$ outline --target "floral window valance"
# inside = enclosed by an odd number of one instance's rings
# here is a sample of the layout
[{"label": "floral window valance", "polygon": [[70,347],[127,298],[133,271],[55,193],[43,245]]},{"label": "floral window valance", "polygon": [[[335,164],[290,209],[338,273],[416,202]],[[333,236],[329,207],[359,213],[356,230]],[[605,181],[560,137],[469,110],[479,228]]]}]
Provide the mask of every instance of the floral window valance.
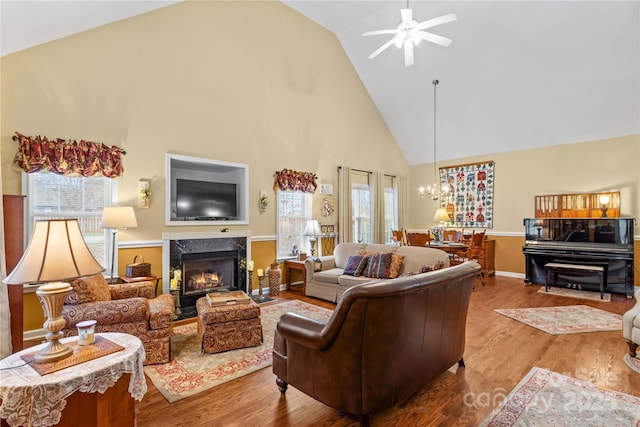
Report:
[{"label": "floral window valance", "polygon": [[17,132],[13,139],[19,142],[19,148],[14,160],[15,164],[28,173],[47,171],[58,174],[89,177],[94,176],[104,176],[110,178],[116,178],[123,175],[122,156],[127,153],[119,147],[81,140],[66,141],[59,138],[51,140],[46,137],[28,137]]},{"label": "floral window valance", "polygon": [[275,172],[276,178],[276,185],[280,190],[285,191],[285,190],[298,191],[309,193],[315,193],[317,186],[317,174],[310,172],[302,172],[285,169]]}]

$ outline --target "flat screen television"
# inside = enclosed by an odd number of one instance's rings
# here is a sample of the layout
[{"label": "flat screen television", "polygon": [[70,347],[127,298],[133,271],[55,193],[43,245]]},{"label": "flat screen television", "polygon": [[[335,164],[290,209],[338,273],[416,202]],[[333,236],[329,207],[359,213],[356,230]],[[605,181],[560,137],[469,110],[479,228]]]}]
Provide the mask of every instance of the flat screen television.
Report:
[{"label": "flat screen television", "polygon": [[232,220],[237,218],[237,201],[236,184],[230,183],[209,182],[184,179],[176,179],[176,216],[185,220]]}]

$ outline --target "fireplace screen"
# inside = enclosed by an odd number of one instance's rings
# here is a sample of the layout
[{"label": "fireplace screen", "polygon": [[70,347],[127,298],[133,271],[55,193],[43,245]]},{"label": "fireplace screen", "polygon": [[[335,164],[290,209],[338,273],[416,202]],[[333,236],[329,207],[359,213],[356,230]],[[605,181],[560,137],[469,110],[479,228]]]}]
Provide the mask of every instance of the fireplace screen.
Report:
[{"label": "fireplace screen", "polygon": [[[214,256],[206,255],[193,259],[182,259],[182,273],[183,295],[201,294],[214,291],[224,290],[228,290],[235,287],[235,275],[237,260],[237,256],[228,256],[217,254]],[[196,254],[200,256],[204,254]]]}]

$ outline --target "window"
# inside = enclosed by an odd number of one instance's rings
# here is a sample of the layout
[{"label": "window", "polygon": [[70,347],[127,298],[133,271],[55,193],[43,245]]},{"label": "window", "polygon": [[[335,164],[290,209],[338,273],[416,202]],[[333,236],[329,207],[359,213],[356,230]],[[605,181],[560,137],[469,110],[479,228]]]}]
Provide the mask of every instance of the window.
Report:
[{"label": "window", "polygon": [[110,206],[115,204],[117,192],[117,180],[100,177],[72,177],[48,173],[25,174],[27,209],[27,218],[26,223],[27,235],[30,236],[36,221],[41,220],[77,218],[86,243],[97,261],[103,266],[110,266],[111,243],[110,234],[99,226],[104,206]]},{"label": "window", "polygon": [[352,186],[352,222],[353,242],[368,243],[373,243],[372,238],[372,230],[371,226],[372,222],[372,217],[371,194],[369,186],[355,182]]},{"label": "window", "polygon": [[294,257],[294,245],[297,250],[301,252],[309,252],[309,243],[308,236],[304,236],[304,229],[306,225],[306,221],[312,217],[311,203],[312,197],[311,193],[306,193],[295,191],[279,191],[277,193],[277,257],[280,259]]}]

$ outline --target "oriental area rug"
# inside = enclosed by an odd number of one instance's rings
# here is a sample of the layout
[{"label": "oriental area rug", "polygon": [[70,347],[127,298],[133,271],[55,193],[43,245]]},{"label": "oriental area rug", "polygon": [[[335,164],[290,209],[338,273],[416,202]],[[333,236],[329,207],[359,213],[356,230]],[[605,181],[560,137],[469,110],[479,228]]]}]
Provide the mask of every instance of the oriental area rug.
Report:
[{"label": "oriental area rug", "polygon": [[174,334],[171,339],[172,360],[164,364],[145,366],[145,373],[164,397],[171,403],[199,393],[218,385],[272,365],[272,353],[274,334],[278,319],[285,313],[292,312],[317,320],[327,321],[330,317],[333,311],[300,301],[291,300],[260,306],[263,331],[263,343],[259,346],[234,350],[213,354],[203,354],[195,322],[173,328]]},{"label": "oriental area rug", "polygon": [[593,427],[597,426],[618,427],[638,426],[640,422],[640,398],[623,393],[599,389],[592,384],[554,372],[534,367],[504,399],[498,407],[481,423],[479,427],[519,427],[542,426],[567,427]]},{"label": "oriental area rug", "polygon": [[634,371],[640,374],[640,358],[636,357],[632,357],[631,355],[627,353],[624,357],[624,360],[628,367]]},{"label": "oriental area rug", "polygon": [[602,300],[600,297],[600,293],[598,292],[587,291],[575,289],[571,289],[558,287],[550,287],[548,293],[543,285],[538,291],[539,294],[568,297],[573,298],[592,300],[597,301],[602,301],[611,302],[611,293],[604,293]]},{"label": "oriental area rug", "polygon": [[538,308],[504,309],[495,309],[497,313],[501,314],[553,335],[560,334],[564,334],[622,330],[622,317],[621,315],[584,305],[574,305],[572,306],[542,307]]}]

